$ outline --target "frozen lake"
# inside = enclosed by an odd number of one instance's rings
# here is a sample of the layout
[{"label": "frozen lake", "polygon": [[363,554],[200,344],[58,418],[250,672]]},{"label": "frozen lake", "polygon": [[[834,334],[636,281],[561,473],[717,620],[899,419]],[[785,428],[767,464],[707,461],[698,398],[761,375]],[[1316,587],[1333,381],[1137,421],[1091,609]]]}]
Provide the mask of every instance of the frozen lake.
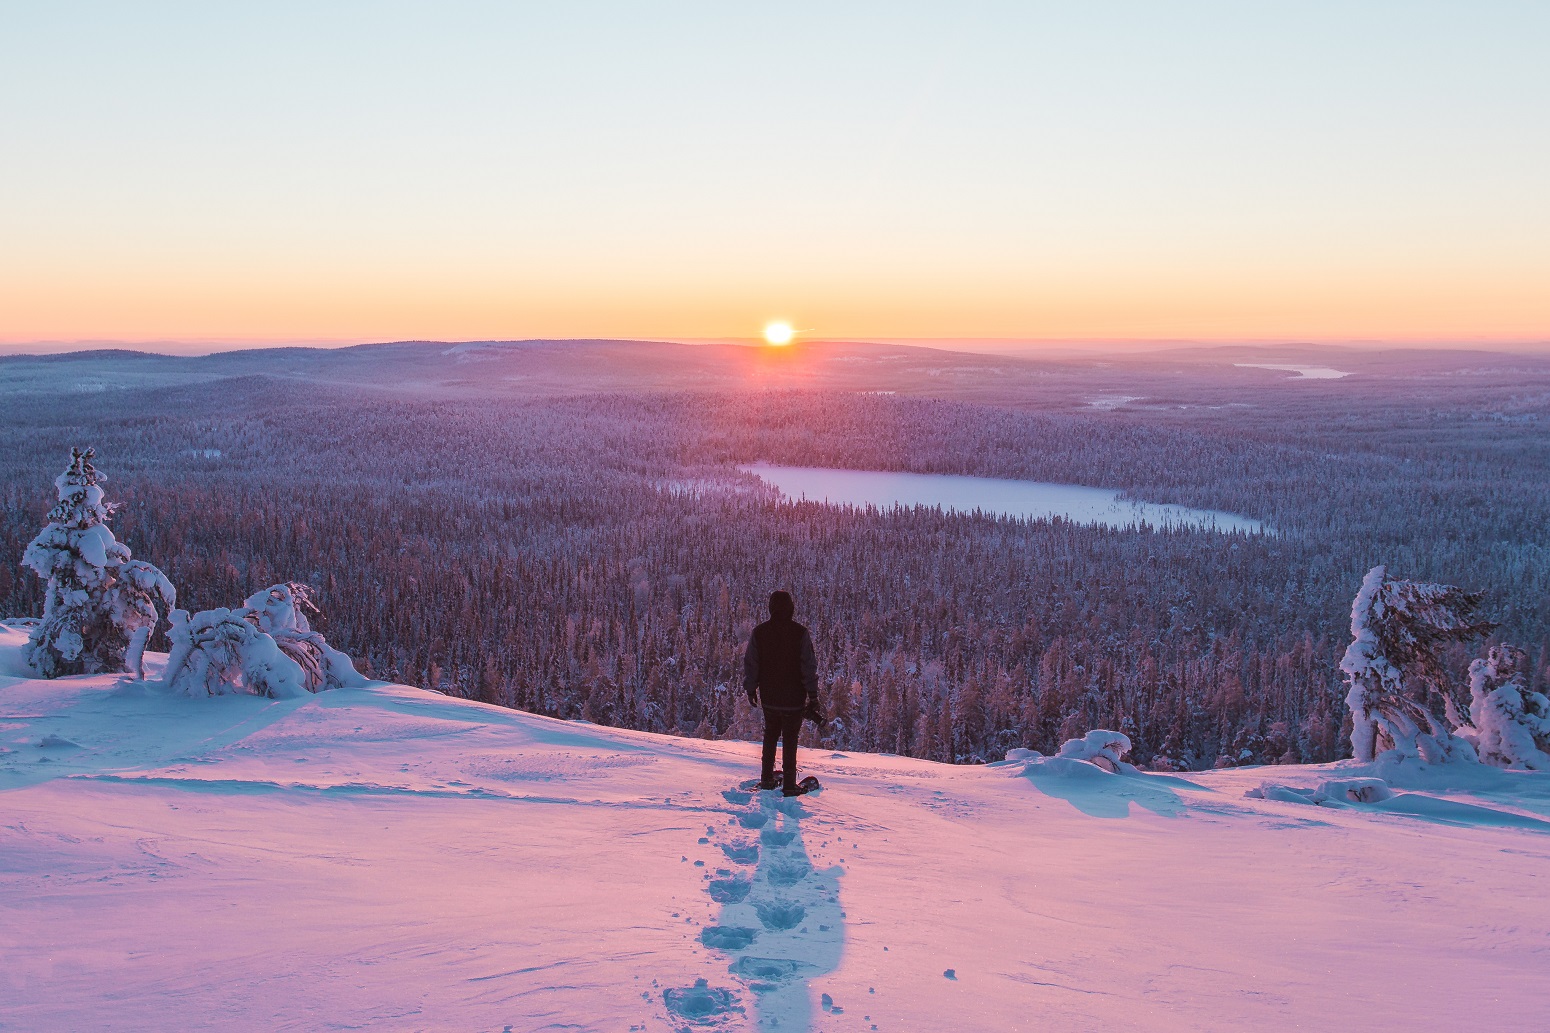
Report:
[{"label": "frozen lake", "polygon": [[781,466],[758,463],[739,466],[740,470],[754,474],[791,499],[805,499],[837,505],[874,506],[882,510],[920,505],[961,512],[980,512],[1027,519],[1062,517],[1073,522],[1123,528],[1143,523],[1155,526],[1183,526],[1224,531],[1269,531],[1259,521],[1230,513],[1133,501],[1121,498],[1119,491],[1076,485],[964,476]]},{"label": "frozen lake", "polygon": [[1262,369],[1276,371],[1295,372],[1298,376],[1290,379],[1339,379],[1351,375],[1349,372],[1322,366],[1310,366],[1279,364],[1249,363],[1234,363],[1236,367]]}]

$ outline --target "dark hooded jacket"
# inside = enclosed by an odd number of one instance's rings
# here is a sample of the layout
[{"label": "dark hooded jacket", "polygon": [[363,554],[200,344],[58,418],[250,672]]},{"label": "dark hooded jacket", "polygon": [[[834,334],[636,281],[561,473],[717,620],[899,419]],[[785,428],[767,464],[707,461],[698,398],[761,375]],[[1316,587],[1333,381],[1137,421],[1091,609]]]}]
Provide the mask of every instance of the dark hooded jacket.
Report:
[{"label": "dark hooded jacket", "polygon": [[817,700],[816,655],[810,634],[805,626],[787,617],[773,617],[755,628],[748,644],[744,664],[744,687],[746,692],[766,710],[785,711],[801,711]]}]

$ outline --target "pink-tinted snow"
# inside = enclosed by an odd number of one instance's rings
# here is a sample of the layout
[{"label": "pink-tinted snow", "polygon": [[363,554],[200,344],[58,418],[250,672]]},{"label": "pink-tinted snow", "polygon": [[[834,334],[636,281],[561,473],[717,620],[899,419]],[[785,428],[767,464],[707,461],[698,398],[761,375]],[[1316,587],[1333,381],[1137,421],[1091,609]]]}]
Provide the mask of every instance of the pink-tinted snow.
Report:
[{"label": "pink-tinted snow", "polygon": [[[1079,760],[1035,758],[973,769],[882,756],[803,754],[826,789],[795,801],[734,789],[756,766],[754,745],[677,739],[548,720],[395,685],[341,690],[296,700],[175,698],[109,677],[33,681],[0,675],[0,1029],[443,1030],[1021,1030],[1542,1029],[1550,995],[1544,974],[1550,950],[1550,776],[1533,772],[1388,772],[1393,797],[1373,804],[1301,804],[1296,793],[1245,797],[1266,782],[1302,789],[1376,773],[1371,765],[1260,768],[1175,776],[1111,774]],[[0,671],[16,674],[21,632],[0,628]]]}]

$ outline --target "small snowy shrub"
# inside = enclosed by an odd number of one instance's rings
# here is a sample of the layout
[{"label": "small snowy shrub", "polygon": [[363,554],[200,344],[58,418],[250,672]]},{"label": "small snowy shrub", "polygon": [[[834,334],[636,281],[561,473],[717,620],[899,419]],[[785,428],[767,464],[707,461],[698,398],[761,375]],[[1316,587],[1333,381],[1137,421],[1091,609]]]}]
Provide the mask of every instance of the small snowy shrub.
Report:
[{"label": "small snowy shrub", "polygon": [[1469,668],[1471,697],[1469,707],[1471,727],[1460,729],[1460,733],[1474,744],[1481,760],[1500,767],[1524,769],[1550,770],[1550,701],[1544,694],[1529,691],[1525,677],[1525,658],[1522,650],[1508,644],[1491,647],[1486,658],[1473,660]]},{"label": "small snowy shrub", "polygon": [[1427,763],[1476,759],[1472,745],[1451,730],[1463,723],[1461,702],[1450,693],[1440,655],[1441,646],[1492,630],[1496,626],[1475,616],[1481,596],[1453,586],[1419,583],[1390,578],[1381,564],[1367,574],[1353,603],[1351,626],[1353,639],[1340,664],[1350,686],[1347,698],[1353,721],[1351,737],[1354,758],[1372,762],[1380,748],[1398,758],[1415,757]]},{"label": "small snowy shrub", "polygon": [[191,616],[181,610],[174,611],[169,636],[173,645],[162,684],[173,691],[192,696],[249,693],[277,698],[288,698],[339,687],[365,684],[348,656],[328,646],[322,635],[311,630],[304,610],[316,612],[306,585],[291,583],[273,586],[251,596],[243,608],[206,610]]},{"label": "small snowy shrub", "polygon": [[1101,729],[1088,732],[1084,737],[1071,739],[1063,743],[1057,755],[1062,758],[1087,761],[1111,772],[1117,772],[1123,761],[1121,757],[1131,749],[1131,740],[1123,733]]},{"label": "small snowy shrub", "polygon": [[94,449],[73,449],[70,467],[55,481],[59,500],[48,516],[48,524],[24,551],[23,562],[47,582],[44,616],[30,635],[24,656],[31,667],[47,678],[73,674],[129,670],[138,674],[145,643],[158,621],[158,604],[168,609],[175,605],[176,593],[165,575],[150,563],[131,560],[131,550],[117,541],[107,524],[115,507],[105,502],[99,476],[93,467]]},{"label": "small snowy shrub", "polygon": [[184,610],[174,610],[169,635],[172,645],[162,685],[174,691],[189,696],[222,695],[246,692],[276,698],[296,697],[306,692],[303,668],[281,651],[273,638],[261,631],[252,611],[217,608],[190,615]]},{"label": "small snowy shrub", "polygon": [[249,597],[244,605],[255,614],[259,629],[272,637],[282,652],[300,666],[304,673],[306,687],[312,692],[342,687],[354,687],[364,684],[365,680],[355,669],[349,656],[329,646],[321,634],[312,630],[305,612],[319,613],[312,601],[310,587],[296,581],[272,586]]}]

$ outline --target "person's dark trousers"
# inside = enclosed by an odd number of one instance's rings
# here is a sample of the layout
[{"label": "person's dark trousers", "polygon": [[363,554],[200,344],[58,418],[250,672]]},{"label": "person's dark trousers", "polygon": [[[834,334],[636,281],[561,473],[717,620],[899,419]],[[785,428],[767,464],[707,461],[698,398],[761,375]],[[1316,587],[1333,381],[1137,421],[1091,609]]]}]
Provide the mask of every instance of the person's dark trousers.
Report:
[{"label": "person's dark trousers", "polygon": [[782,745],[782,779],[784,788],[796,788],[796,754],[803,717],[802,711],[787,711],[764,708],[765,724],[761,776],[763,782],[768,783],[773,780],[776,745],[778,739]]}]

